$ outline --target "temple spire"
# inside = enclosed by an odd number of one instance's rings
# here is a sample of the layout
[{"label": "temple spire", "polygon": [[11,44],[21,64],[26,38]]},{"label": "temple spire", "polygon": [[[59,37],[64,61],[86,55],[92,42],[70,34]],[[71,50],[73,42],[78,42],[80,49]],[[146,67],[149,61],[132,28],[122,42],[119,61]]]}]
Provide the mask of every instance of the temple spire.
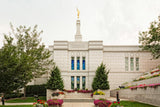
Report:
[{"label": "temple spire", "polygon": [[76,30],[75,41],[82,41],[82,36],[80,32],[80,23],[79,16],[80,12],[77,7],[77,16],[76,27],[77,29]]}]

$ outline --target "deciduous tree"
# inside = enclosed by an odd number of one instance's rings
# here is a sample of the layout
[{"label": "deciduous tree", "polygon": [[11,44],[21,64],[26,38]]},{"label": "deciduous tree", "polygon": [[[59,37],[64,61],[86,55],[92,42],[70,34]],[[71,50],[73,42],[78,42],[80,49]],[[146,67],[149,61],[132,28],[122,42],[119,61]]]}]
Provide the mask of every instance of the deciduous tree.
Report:
[{"label": "deciduous tree", "polygon": [[[0,85],[2,87],[5,89],[6,85],[8,85],[13,88],[10,88],[10,91],[23,87],[25,87],[27,83],[31,81],[34,78],[39,77],[48,71],[51,64],[53,65],[53,61],[48,58],[52,55],[48,49],[45,49],[45,45],[43,44],[41,44],[41,40],[39,37],[42,32],[43,31],[37,31],[37,25],[32,28],[31,27],[21,26],[17,27],[19,28],[13,29],[15,28],[11,25],[12,32],[7,35],[8,34],[4,34],[5,38],[5,42],[4,45],[0,51],[1,51],[0,58],[1,58],[0,65],[0,71],[1,75],[0,76],[3,76],[0,83],[4,85]],[[14,41],[14,36],[16,40]],[[4,82],[7,80],[9,82]],[[2,92],[5,90],[1,91]]]},{"label": "deciduous tree", "polygon": [[160,15],[158,18],[158,21],[155,21],[151,22],[150,29],[149,27],[148,31],[146,31],[140,32],[139,41],[140,44],[141,42],[141,46],[140,46],[143,50],[150,51],[152,54],[154,59],[158,59],[160,56]]}]

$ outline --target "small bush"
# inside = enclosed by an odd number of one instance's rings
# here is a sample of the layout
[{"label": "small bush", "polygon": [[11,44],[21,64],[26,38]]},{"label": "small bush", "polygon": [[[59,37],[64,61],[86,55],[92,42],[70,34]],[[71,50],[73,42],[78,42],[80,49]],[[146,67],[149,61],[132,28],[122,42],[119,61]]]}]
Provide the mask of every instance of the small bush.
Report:
[{"label": "small bush", "polygon": [[18,98],[23,96],[25,95],[21,93],[17,93],[14,92],[10,93],[4,95],[5,99],[16,98]]},{"label": "small bush", "polygon": [[96,91],[92,94],[95,95],[105,95],[105,93],[101,91]]}]

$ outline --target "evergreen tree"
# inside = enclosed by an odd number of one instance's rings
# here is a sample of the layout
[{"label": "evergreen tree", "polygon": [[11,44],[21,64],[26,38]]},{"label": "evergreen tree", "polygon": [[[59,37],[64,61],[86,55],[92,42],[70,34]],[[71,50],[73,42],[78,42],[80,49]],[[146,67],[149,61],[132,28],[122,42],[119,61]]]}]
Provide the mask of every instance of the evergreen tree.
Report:
[{"label": "evergreen tree", "polygon": [[61,77],[61,74],[59,69],[56,65],[56,68],[55,66],[51,72],[51,74],[50,78],[47,83],[47,88],[50,89],[55,90],[60,89],[58,90],[63,90],[64,86],[63,81]]},{"label": "evergreen tree", "polygon": [[106,70],[106,68],[104,64],[102,62],[100,66],[99,65],[96,71],[96,74],[92,83],[92,87],[94,91],[95,90],[101,89],[102,90],[109,89],[108,75],[109,71],[110,70]]}]

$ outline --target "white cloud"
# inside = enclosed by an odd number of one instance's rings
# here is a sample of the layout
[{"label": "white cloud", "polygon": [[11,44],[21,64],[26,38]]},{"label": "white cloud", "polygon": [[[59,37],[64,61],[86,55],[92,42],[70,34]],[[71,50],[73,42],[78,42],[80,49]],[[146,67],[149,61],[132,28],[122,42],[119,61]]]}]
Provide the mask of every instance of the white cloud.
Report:
[{"label": "white cloud", "polygon": [[[111,45],[123,44],[127,45],[138,44],[138,32],[145,30],[149,27],[150,22],[151,22],[158,18],[158,15],[160,15],[160,0],[101,0],[25,0],[21,1],[17,0],[12,1],[10,0],[0,0],[0,15],[1,13],[0,22],[0,34],[9,32],[9,23],[12,22],[15,26],[22,25],[32,26],[36,24],[40,27],[38,28],[41,29],[45,32],[41,35],[42,37],[42,41],[47,45],[52,45],[54,40],[74,40],[74,36],[76,31],[76,8],[78,7],[80,11],[81,27],[81,32],[84,40],[103,40],[104,44]],[[3,39],[1,36],[0,41],[0,46],[2,46]]]}]

